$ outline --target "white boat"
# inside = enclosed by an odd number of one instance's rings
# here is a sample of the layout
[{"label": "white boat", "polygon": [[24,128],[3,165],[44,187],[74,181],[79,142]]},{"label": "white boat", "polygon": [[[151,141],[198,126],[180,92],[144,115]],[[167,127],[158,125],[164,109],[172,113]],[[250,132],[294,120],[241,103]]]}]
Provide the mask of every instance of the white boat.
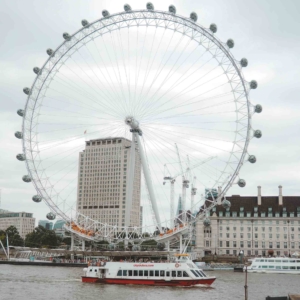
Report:
[{"label": "white boat", "polygon": [[[263,258],[254,258],[251,265],[247,267],[247,272],[256,273],[277,273],[296,274],[300,274],[300,258],[277,257],[275,258],[265,258],[261,257]],[[244,270],[245,272],[245,268],[244,266]]]},{"label": "white boat", "polygon": [[167,286],[182,286],[205,285],[210,285],[215,281],[215,277],[208,276],[191,261],[186,255],[183,254],[178,256],[171,262],[163,262],[159,263],[149,262],[114,262],[98,263],[101,266],[88,266],[88,268],[84,268],[84,276],[82,276],[82,282],[116,284],[121,284],[125,285],[129,284],[142,285]]}]

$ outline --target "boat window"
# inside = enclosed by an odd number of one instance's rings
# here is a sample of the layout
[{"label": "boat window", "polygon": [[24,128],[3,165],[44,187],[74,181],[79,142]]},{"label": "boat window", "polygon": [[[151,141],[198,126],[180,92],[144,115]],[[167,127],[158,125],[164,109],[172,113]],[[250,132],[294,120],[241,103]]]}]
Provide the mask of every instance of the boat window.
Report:
[{"label": "boat window", "polygon": [[144,272],[144,276],[148,276],[148,270],[145,270]]},{"label": "boat window", "polygon": [[200,277],[203,277],[203,275],[197,270],[194,271],[198,274],[199,274]]},{"label": "boat window", "polygon": [[154,271],[152,270],[149,271],[149,276],[154,276]]},{"label": "boat window", "polygon": [[299,267],[298,265],[297,270],[300,270],[300,266]]},{"label": "boat window", "polygon": [[166,271],[166,276],[169,277],[170,277],[170,272],[168,271]]},{"label": "boat window", "polygon": [[96,272],[97,272],[97,269],[93,270]]},{"label": "boat window", "polygon": [[203,272],[198,270],[198,272],[199,272],[204,276],[202,277],[206,277],[206,274]]},{"label": "boat window", "polygon": [[189,277],[189,275],[185,272],[187,271],[183,271],[183,277]]},{"label": "boat window", "polygon": [[127,276],[127,270],[123,270],[123,276]]},{"label": "boat window", "polygon": [[165,276],[165,271],[161,270],[160,272],[160,276],[163,277]]},{"label": "boat window", "polygon": [[92,268],[88,271],[92,272],[93,269]]},{"label": "boat window", "polygon": [[193,270],[190,271],[196,276],[194,277],[199,277],[199,275]]},{"label": "boat window", "polygon": [[293,260],[290,260],[291,263],[295,263],[297,261]]},{"label": "boat window", "polygon": [[283,263],[287,263],[289,261],[287,260],[282,260]]},{"label": "boat window", "polygon": [[269,259],[271,260],[268,260],[268,262],[273,262],[274,264],[274,260],[273,259]]},{"label": "boat window", "polygon": [[157,270],[155,270],[155,277],[159,277],[159,271]]},{"label": "boat window", "polygon": [[128,272],[128,276],[132,276],[132,270],[129,270]]},{"label": "boat window", "polygon": [[268,266],[269,269],[274,269],[274,266]]},{"label": "boat window", "polygon": [[276,266],[276,269],[281,269],[281,266]]},{"label": "boat window", "polygon": [[281,268],[285,269],[288,269],[288,266],[284,266]]},{"label": "boat window", "polygon": [[258,268],[261,268],[261,265],[259,265]]},{"label": "boat window", "polygon": [[134,275],[134,276],[138,276],[138,271],[136,270],[133,271]]},{"label": "boat window", "polygon": [[277,263],[281,263],[281,260],[276,260],[273,262]]},{"label": "boat window", "polygon": [[294,266],[290,266],[290,270],[291,269],[295,270],[297,268]]},{"label": "boat window", "polygon": [[177,277],[182,277],[182,271],[177,271]]},{"label": "boat window", "polygon": [[143,270],[139,270],[139,276],[143,276]]},{"label": "boat window", "polygon": [[172,277],[176,277],[176,271],[172,271]]},{"label": "boat window", "polygon": [[117,276],[122,276],[122,270],[119,270],[117,274]]},{"label": "boat window", "polygon": [[262,266],[262,268],[267,268],[267,266]]}]

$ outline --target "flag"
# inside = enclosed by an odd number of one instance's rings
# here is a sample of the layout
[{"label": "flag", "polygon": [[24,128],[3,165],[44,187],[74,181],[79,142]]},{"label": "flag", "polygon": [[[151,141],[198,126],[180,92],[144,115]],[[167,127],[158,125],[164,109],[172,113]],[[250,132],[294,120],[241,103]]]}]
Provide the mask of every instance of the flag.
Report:
[{"label": "flag", "polygon": [[85,135],[87,132],[87,130],[85,130],[84,133]]}]

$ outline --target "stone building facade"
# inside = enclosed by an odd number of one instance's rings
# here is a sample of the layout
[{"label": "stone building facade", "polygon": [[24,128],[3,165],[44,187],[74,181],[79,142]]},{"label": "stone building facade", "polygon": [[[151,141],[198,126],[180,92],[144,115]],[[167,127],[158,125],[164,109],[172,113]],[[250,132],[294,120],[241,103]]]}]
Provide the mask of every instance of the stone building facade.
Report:
[{"label": "stone building facade", "polygon": [[209,218],[211,222],[210,226],[204,226],[203,221],[198,221],[196,225],[196,241],[195,250],[202,256],[210,254],[225,255],[238,255],[241,250],[248,256],[266,256],[272,253],[277,256],[286,256],[291,255],[296,252],[300,253],[300,196],[282,196],[282,186],[279,186],[279,196],[261,196],[261,187],[258,187],[258,195],[253,197],[235,195],[225,198],[231,202],[231,209],[225,209],[222,205],[218,205],[211,210]]},{"label": "stone building facade", "polygon": [[[127,176],[130,160],[130,153],[131,141],[124,138],[113,138],[109,138],[86,141],[86,145],[85,150],[79,153],[78,185],[77,192],[77,211],[88,217],[106,224],[115,225],[120,227],[125,225],[126,192]],[[133,186],[133,193],[130,217],[130,226],[140,226],[140,209],[141,187],[141,164],[139,155],[136,149],[135,158],[135,170]]]},{"label": "stone building facade", "polygon": [[0,210],[0,230],[5,230],[9,227],[14,225],[17,229],[20,235],[24,240],[26,236],[29,233],[33,232],[35,227],[35,218],[33,218],[33,214],[32,213],[22,212],[12,212],[4,210]]}]

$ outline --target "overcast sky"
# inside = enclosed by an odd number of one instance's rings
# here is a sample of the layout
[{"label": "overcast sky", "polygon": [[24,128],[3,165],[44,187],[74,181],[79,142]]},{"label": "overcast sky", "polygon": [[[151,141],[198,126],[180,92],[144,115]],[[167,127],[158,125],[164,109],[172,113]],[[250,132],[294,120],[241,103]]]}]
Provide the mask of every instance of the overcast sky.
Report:
[{"label": "overcast sky", "polygon": [[[259,0],[254,1],[232,0],[172,1],[161,0],[153,3],[156,9],[167,10],[170,4],[175,4],[178,14],[188,16],[192,10],[198,13],[198,22],[206,27],[213,22],[218,25],[218,37],[224,41],[231,37],[235,42],[235,47],[232,52],[236,58],[246,57],[250,65],[243,71],[247,80],[257,79],[259,88],[251,94],[251,102],[263,105],[263,112],[253,116],[253,128],[262,130],[263,135],[262,139],[252,139],[248,152],[257,156],[257,164],[246,164],[239,175],[247,181],[247,186],[243,188],[233,187],[228,194],[257,195],[257,186],[262,185],[262,195],[278,195],[278,185],[283,185],[283,195],[299,195],[300,169],[300,142],[299,138],[300,124],[300,107],[299,103],[300,87],[299,81],[300,75],[300,27],[299,23],[300,1],[294,0]],[[24,183],[21,178],[27,172],[24,163],[17,161],[15,157],[21,150],[21,142],[14,137],[14,132],[21,129],[21,119],[16,113],[17,109],[24,107],[26,97],[22,91],[23,87],[31,85],[34,78],[33,67],[42,65],[47,57],[45,50],[50,47],[55,49],[62,40],[62,33],[66,31],[72,33],[80,28],[82,19],[93,21],[102,17],[101,10],[106,9],[112,13],[123,11],[124,2],[119,0],[108,1],[94,0],[12,0],[0,0],[0,28],[2,39],[0,46],[0,66],[1,74],[0,87],[1,103],[0,118],[1,122],[0,133],[1,140],[0,155],[1,166],[0,173],[0,187],[2,191],[1,208],[13,211],[23,211],[32,212],[37,219],[43,219],[48,210],[47,205],[34,203],[31,198],[35,193],[33,185]],[[145,8],[146,2],[134,0],[129,3],[133,9]]]}]

